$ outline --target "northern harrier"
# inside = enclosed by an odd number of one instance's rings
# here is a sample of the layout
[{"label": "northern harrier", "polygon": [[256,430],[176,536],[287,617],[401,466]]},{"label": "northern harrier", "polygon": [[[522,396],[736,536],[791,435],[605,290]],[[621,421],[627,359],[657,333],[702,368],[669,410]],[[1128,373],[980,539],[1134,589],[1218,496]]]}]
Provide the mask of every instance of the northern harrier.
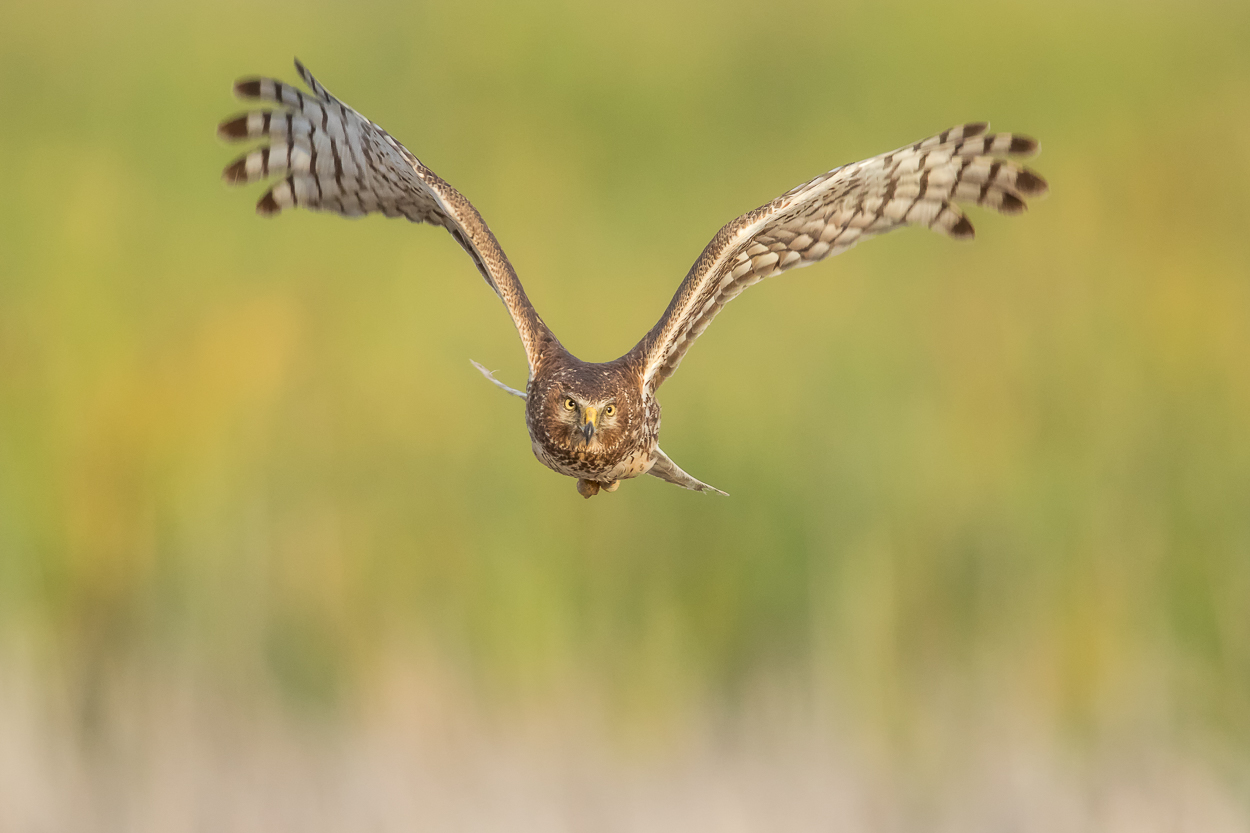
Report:
[{"label": "northern harrier", "polygon": [[311,93],[268,78],[243,79],[234,86],[238,97],[276,103],[279,108],[255,110],[220,124],[219,135],[230,140],[265,139],[267,144],[242,156],[223,171],[227,183],[251,182],[270,176],[283,176],[258,202],[257,213],[270,216],[286,208],[301,207],[354,217],[374,212],[445,227],[467,253],[508,310],[526,351],[529,369],[525,393],[506,386],[480,365],[474,364],[491,382],[526,401],[526,421],[535,455],[545,466],[575,479],[583,497],[617,489],[620,481],[647,473],[691,490],[722,492],[688,475],[658,447],[661,409],[655,391],[677,368],[685,353],[727,302],[758,281],[830,257],[869,237],[907,225],[925,226],[954,238],[971,239],[974,230],[958,204],[977,204],[1011,215],[1025,210],[1024,197],[1044,194],[1048,186],[1039,175],[1004,157],[1032,155],[1039,147],[1032,138],[1010,134],[986,134],[987,123],[968,123],[895,151],[831,170],[725,225],[696,260],[657,324],[629,352],[609,363],[586,363],[570,354],[539,317],[492,232],[469,201],[381,128],[330,94],[297,60],[295,66]]}]

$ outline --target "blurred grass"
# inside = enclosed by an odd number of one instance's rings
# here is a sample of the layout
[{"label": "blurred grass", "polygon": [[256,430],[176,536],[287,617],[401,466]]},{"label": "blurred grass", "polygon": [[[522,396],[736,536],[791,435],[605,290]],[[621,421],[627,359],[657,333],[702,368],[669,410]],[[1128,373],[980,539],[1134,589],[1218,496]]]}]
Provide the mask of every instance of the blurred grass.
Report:
[{"label": "blurred grass", "polygon": [[[1121,732],[1221,738],[1241,757],[1250,742],[1250,210],[1250,9],[1237,3],[965,4],[589,4],[103,4],[57,3],[0,6],[0,152],[12,161],[0,221],[0,628],[92,681],[133,651],[188,655],[243,688],[276,685],[304,703],[341,704],[393,653],[439,657],[489,700],[541,703],[566,685],[645,725],[771,677],[888,736],[912,737],[931,713],[966,715],[1004,699],[1032,719],[1101,738]],[[908,231],[751,291],[711,328],[664,391],[665,447],[683,467],[734,495],[711,501],[648,478],[589,503],[531,458],[520,407],[483,383],[467,362],[474,357],[519,386],[525,364],[504,312],[445,234],[405,223],[293,214],[268,223],[251,214],[255,194],[225,190],[216,174],[233,155],[212,137],[236,76],[261,72],[291,79],[292,54],[472,198],[499,236],[543,316],[578,356],[604,361],[628,349],[661,312],[688,265],[722,223],[816,173],[980,117],[1040,137],[1052,196],[1016,221],[978,214],[975,246]]]}]

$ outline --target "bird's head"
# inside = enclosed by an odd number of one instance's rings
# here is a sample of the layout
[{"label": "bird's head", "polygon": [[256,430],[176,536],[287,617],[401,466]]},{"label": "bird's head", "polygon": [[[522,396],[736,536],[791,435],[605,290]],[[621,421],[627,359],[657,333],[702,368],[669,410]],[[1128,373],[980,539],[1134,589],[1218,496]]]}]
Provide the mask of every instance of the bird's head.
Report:
[{"label": "bird's head", "polygon": [[615,445],[616,436],[619,432],[621,408],[612,394],[601,392],[597,394],[583,391],[572,390],[567,387],[560,392],[555,408],[555,419],[567,434],[569,446],[576,450]]},{"label": "bird's head", "polygon": [[538,406],[536,421],[550,441],[573,452],[610,453],[633,442],[641,422],[642,407],[637,384],[631,384],[627,373],[610,365],[588,365],[579,363],[552,374],[540,382],[531,407]]}]

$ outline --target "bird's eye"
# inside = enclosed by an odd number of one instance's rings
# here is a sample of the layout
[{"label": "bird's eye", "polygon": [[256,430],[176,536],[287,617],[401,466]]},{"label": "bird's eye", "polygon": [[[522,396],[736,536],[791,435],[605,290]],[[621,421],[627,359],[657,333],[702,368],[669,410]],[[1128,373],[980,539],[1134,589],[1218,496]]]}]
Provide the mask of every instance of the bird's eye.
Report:
[{"label": "bird's eye", "polygon": [[566,398],[564,401],[564,407],[569,411],[575,410],[576,406],[575,402],[570,398]]},{"label": "bird's eye", "polygon": [[608,405],[604,410],[604,415],[608,417],[613,416],[616,412],[616,405]]}]

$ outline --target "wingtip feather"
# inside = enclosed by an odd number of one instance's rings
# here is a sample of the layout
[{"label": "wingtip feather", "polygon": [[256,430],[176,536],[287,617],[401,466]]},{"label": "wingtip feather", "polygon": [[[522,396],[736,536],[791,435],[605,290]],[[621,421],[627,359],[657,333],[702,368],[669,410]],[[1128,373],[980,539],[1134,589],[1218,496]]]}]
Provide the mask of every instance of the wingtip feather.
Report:
[{"label": "wingtip feather", "polygon": [[256,206],[256,213],[261,216],[270,217],[277,215],[282,209],[274,198],[272,188],[259,200]]},{"label": "wingtip feather", "polygon": [[1001,202],[998,208],[999,212],[1005,215],[1013,215],[1022,213],[1027,210],[1027,205],[1023,200],[1010,193],[1004,192],[1001,197]]},{"label": "wingtip feather", "polygon": [[234,92],[237,97],[242,98],[259,98],[261,94],[262,79],[257,77],[250,77],[237,80],[234,86]]},{"label": "wingtip feather", "polygon": [[984,134],[989,128],[991,124],[987,121],[982,121],[978,122],[972,122],[968,123],[963,126],[963,138],[969,138]]},{"label": "wingtip feather", "polygon": [[1027,135],[1013,134],[1007,153],[1011,155],[1025,157],[1032,156],[1038,153],[1040,149],[1040,143],[1035,139]]},{"label": "wingtip feather", "polygon": [[247,156],[242,156],[224,169],[222,173],[222,177],[225,182],[229,184],[236,184],[245,183],[249,180],[246,170],[246,162]]},{"label": "wingtip feather", "polygon": [[975,230],[972,224],[965,215],[950,229],[949,236],[958,240],[971,240],[975,238]]},{"label": "wingtip feather", "polygon": [[237,117],[224,121],[218,125],[217,132],[219,138],[232,141],[247,138],[248,134],[248,115],[242,115]]},{"label": "wingtip feather", "polygon": [[1015,185],[1018,191],[1028,196],[1041,196],[1047,193],[1049,189],[1048,181],[1033,171],[1026,168],[1021,170],[1017,176]]}]

